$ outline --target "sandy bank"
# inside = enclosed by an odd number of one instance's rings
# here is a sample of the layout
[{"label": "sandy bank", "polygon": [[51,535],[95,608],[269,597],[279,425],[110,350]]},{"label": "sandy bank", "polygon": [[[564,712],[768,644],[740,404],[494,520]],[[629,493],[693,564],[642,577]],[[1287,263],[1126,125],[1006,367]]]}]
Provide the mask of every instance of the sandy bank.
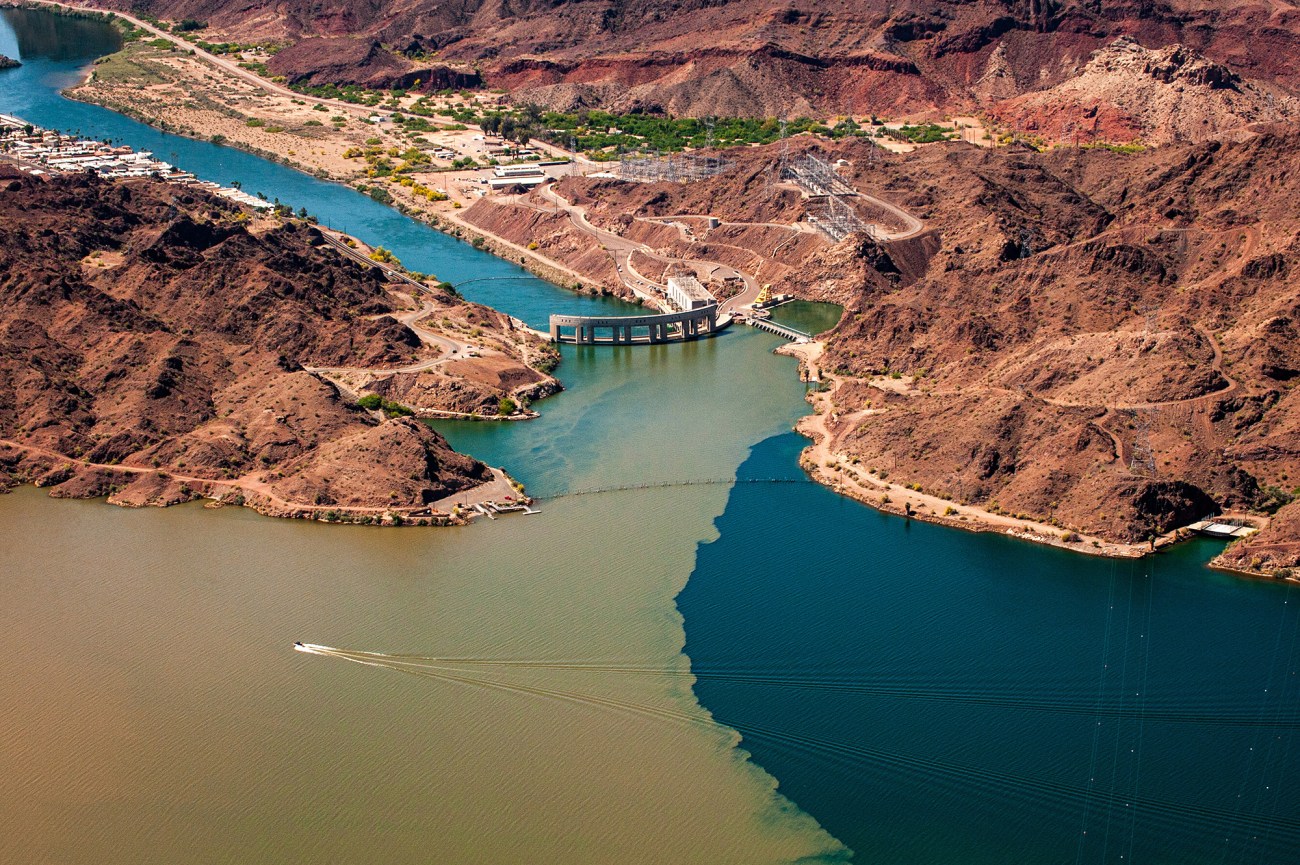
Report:
[{"label": "sandy bank", "polygon": [[813,441],[801,455],[801,465],[811,478],[840,493],[884,512],[973,532],[995,532],[1084,554],[1116,558],[1138,558],[1182,539],[1177,531],[1158,537],[1153,544],[1126,544],[1067,530],[1038,521],[1022,519],[932,495],[887,480],[887,472],[866,469],[854,458],[837,448],[837,435],[831,432],[828,421],[841,421],[835,414],[834,394],[843,382],[827,375],[818,365],[824,349],[821,342],[780,346],[776,352],[799,358],[803,378],[821,381],[824,389],[810,392],[807,399],[815,412],[799,420],[795,430]]}]

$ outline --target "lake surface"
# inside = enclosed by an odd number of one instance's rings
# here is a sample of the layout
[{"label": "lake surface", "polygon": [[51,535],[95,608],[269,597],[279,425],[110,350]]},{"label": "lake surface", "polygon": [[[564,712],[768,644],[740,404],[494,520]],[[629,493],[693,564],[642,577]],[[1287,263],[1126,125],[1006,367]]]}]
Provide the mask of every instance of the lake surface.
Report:
[{"label": "lake surface", "polygon": [[[456,447],[508,468],[542,499],[543,514],[442,531],[325,526],[193,506],[137,511],[49,499],[33,488],[0,497],[0,742],[0,860],[19,862],[737,862],[1039,863],[1048,862],[1267,863],[1300,861],[1300,746],[1300,596],[1292,587],[1225,577],[1203,567],[1217,547],[1200,541],[1140,563],[1104,561],[885,516],[808,483],[796,465],[803,440],[789,431],[805,407],[793,360],[772,355],[776,337],[736,329],[706,342],[649,347],[563,347],[565,391],[539,405],[543,418],[523,424],[437,423]],[[126,118],[58,96],[88,58],[113,47],[113,35],[93,24],[10,10],[0,15],[0,51],[26,63],[0,75],[0,110],[45,126],[127,141],[207,178],[287,201],[394,252],[410,267],[461,283],[466,294],[541,327],[549,314],[629,308],[560,290],[348,190],[227,148],[158,133]],[[837,309],[792,303],[776,319],[812,331],[834,324]],[[316,657],[291,651],[294,639],[342,649]]]}]

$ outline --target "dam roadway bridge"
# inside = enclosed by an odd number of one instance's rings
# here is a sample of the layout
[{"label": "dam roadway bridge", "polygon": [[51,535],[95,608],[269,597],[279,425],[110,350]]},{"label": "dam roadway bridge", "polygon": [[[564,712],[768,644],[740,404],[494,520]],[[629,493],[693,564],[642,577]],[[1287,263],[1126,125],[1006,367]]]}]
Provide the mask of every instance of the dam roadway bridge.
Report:
[{"label": "dam roadway bridge", "polygon": [[712,336],[732,322],[729,316],[719,317],[717,303],[679,312],[636,316],[608,316],[551,315],[549,321],[551,342],[584,345],[649,345],[677,341],[687,341]]}]

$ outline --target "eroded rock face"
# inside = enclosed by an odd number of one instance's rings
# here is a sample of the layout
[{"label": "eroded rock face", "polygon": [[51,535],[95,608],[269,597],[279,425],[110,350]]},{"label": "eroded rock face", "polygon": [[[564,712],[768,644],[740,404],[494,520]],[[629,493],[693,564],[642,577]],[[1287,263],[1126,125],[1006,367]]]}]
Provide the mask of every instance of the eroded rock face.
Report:
[{"label": "eroded rock face", "polygon": [[[876,164],[866,187],[895,189],[899,203],[924,213],[943,242],[918,277],[903,281],[881,269],[879,255],[826,257],[847,315],[829,339],[822,365],[846,378],[832,423],[840,449],[902,484],[1115,539],[1135,541],[1222,509],[1252,512],[1282,509],[1270,530],[1233,548],[1232,561],[1285,567],[1296,564],[1295,505],[1285,504],[1300,475],[1300,407],[1289,384],[1300,361],[1295,325],[1300,299],[1286,274],[1300,243],[1300,219],[1290,203],[1300,191],[1288,163],[1269,154],[1292,153],[1300,135],[1279,129],[1234,144],[1208,143],[1126,155],[1097,151],[979,153],[959,145],[946,145]],[[843,290],[855,261],[861,290],[855,295]],[[815,285],[820,271],[809,268],[804,281]]]},{"label": "eroded rock face", "polygon": [[316,248],[316,229],[295,221],[253,220],[222,199],[155,181],[108,182],[85,176],[39,180],[12,173],[0,178],[0,476],[6,482],[35,481],[66,497],[109,495],[122,504],[167,504],[221,491],[243,496],[269,512],[304,515],[303,506],[334,504],[365,508],[416,507],[486,480],[487,467],[455,452],[427,425],[408,420],[379,420],[306,366],[390,366],[419,361],[427,352],[411,329],[394,318],[394,302],[380,273]]},{"label": "eroded rock face", "polygon": [[1246,79],[1221,63],[1214,63],[1185,45],[1175,44],[1151,50],[1126,36],[1094,52],[1079,74],[1054,87],[994,104],[991,113],[1006,125],[1045,142],[1116,143],[1136,141],[1156,145],[1183,142],[1243,139],[1252,135],[1251,124],[1284,120],[1300,116],[1300,103],[1281,88]]},{"label": "eroded rock face", "polygon": [[16,68],[21,66],[21,62],[0,53],[0,70]]},{"label": "eroded rock face", "polygon": [[693,115],[795,116],[801,113],[952,111],[1052,87],[1079,73],[1093,51],[1125,35],[1152,49],[1182,41],[1216,63],[1189,71],[1175,58],[1153,65],[1150,74],[1230,88],[1233,74],[1245,74],[1294,92],[1300,75],[1300,19],[1284,13],[1270,16],[1249,0],[1203,3],[1181,0],[1156,5],[1129,0],[1101,5],[1083,1],[1010,3],[970,0],[936,5],[926,0],[856,0],[835,4],[765,0],[614,3],[603,0],[444,3],[436,0],[329,0],[323,3],[292,0],[270,4],[208,0],[104,0],[107,6],[142,8],[168,19],[196,18],[235,38],[315,41],[315,37],[362,36],[362,47],[345,51],[354,72],[314,48],[284,67],[296,76],[333,75],[338,83],[369,77],[380,62],[365,50],[377,40],[390,59],[434,56],[458,70],[480,69],[488,86],[508,88],[518,98],[566,108],[587,106]]},{"label": "eroded rock face", "polygon": [[[389,50],[372,38],[340,36],[307,38],[277,53],[267,66],[273,74],[283,76],[291,84],[321,85],[326,84],[355,84],[374,89],[417,88],[428,90],[459,89],[481,86],[482,82],[478,74],[471,69],[454,69],[446,65],[415,62],[400,52]],[[410,53],[418,55],[418,41]]]}]

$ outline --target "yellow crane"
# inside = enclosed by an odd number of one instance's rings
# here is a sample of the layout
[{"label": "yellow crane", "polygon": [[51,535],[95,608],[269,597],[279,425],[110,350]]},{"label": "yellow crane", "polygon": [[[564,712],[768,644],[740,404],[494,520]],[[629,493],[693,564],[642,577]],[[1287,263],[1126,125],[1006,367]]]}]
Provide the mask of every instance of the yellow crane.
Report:
[{"label": "yellow crane", "polygon": [[754,302],[754,306],[760,308],[766,306],[771,300],[771,284],[764,284],[759,294]]}]

